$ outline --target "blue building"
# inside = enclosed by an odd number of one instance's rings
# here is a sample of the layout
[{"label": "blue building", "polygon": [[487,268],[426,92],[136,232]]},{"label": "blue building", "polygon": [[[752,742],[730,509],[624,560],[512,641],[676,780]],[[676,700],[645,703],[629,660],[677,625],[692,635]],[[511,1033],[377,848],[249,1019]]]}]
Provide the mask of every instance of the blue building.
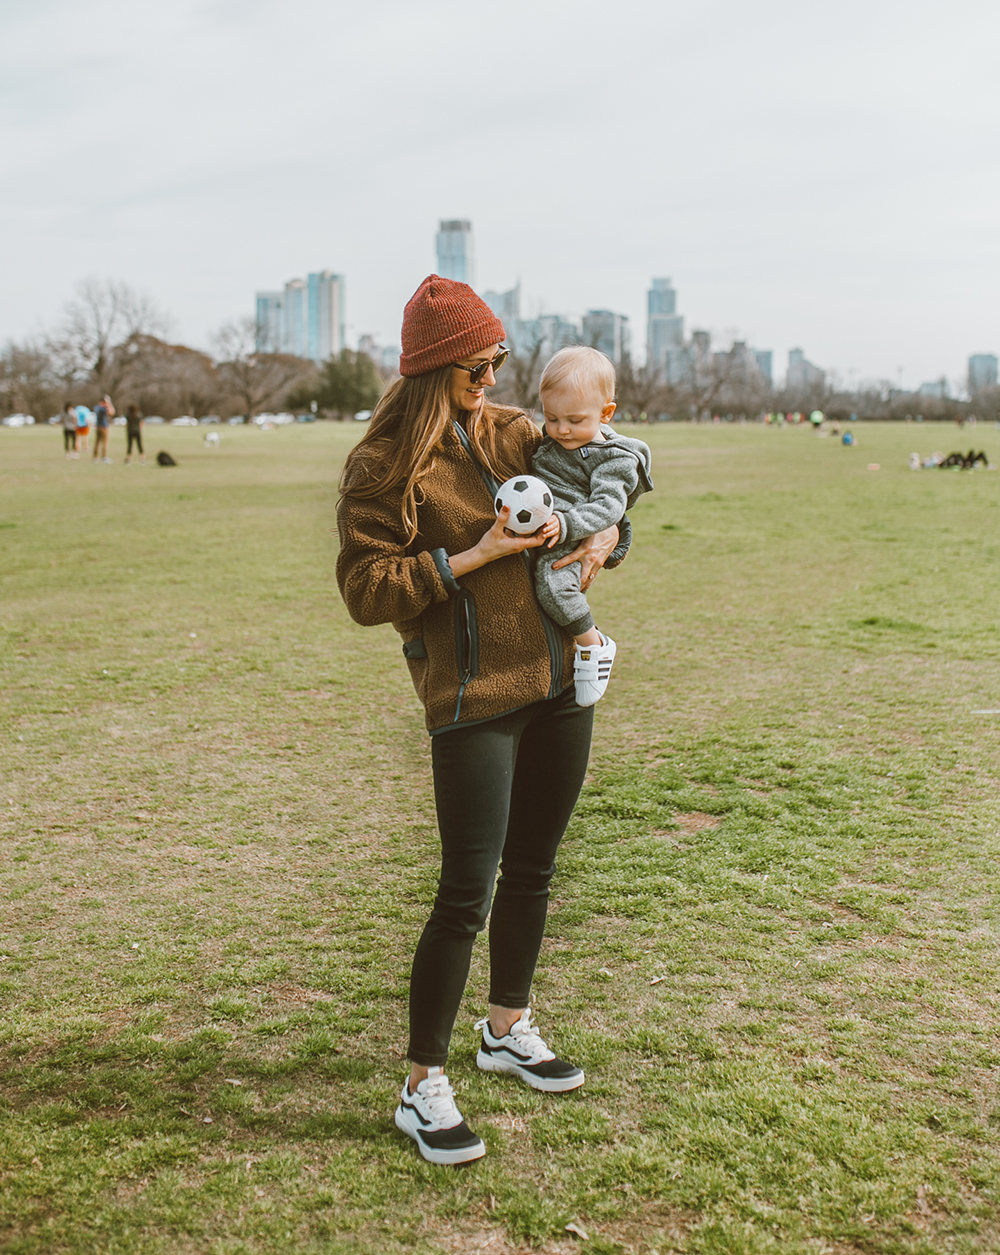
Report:
[{"label": "blue building", "polygon": [[344,277],[325,270],[308,274],[306,279],[289,279],[282,291],[261,291],[256,294],[256,346],[258,352],[280,352],[320,362],[339,354],[344,345]]},{"label": "blue building", "polygon": [[283,331],[284,291],[259,291],[256,295],[256,350],[260,353],[277,353],[282,351]]},{"label": "blue building", "polygon": [[996,386],[998,382],[998,357],[993,354],[976,354],[970,356],[968,360],[968,390],[971,397],[987,388]]},{"label": "blue building", "polygon": [[441,220],[436,238],[437,262],[437,273],[442,277],[466,283],[474,287],[474,266],[472,229],[471,222],[467,220]]},{"label": "blue building", "polygon": [[647,366],[659,368],[667,382],[677,383],[683,379],[688,363],[688,357],[684,345],[684,318],[676,313],[676,292],[669,278],[654,278],[647,294]]}]

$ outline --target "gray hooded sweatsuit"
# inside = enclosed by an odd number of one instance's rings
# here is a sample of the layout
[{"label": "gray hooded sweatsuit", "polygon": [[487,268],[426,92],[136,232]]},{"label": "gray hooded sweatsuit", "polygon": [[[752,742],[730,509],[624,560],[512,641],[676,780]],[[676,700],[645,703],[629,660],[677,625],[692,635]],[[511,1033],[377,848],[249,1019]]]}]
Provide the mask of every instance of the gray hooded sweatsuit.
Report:
[{"label": "gray hooded sweatsuit", "polygon": [[549,486],[554,496],[554,509],[560,520],[560,534],[555,547],[536,550],[535,582],[538,599],[548,616],[573,636],[582,635],[595,625],[588,602],[580,587],[581,567],[579,562],[554,572],[553,563],[572,551],[581,539],[618,523],[642,493],[652,490],[650,449],[643,441],[619,434],[614,428],[602,423],[603,442],[595,441],[575,450],[567,450],[546,435],[532,460],[533,472]]}]

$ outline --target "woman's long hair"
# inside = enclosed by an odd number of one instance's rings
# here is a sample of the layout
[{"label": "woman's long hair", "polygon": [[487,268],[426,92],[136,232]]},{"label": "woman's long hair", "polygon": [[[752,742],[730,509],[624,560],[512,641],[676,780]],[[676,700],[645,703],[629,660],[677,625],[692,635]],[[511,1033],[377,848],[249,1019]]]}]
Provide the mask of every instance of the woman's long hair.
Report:
[{"label": "woman's long hair", "polygon": [[[442,447],[451,417],[450,404],[451,364],[438,370],[413,377],[402,377],[389,386],[374,409],[365,434],[348,456],[340,482],[341,496],[365,499],[376,498],[402,485],[402,520],[409,545],[418,533],[417,508],[421,501],[420,483],[433,468],[436,454]],[[523,412],[515,409],[493,405],[485,401],[479,410],[469,416],[467,433],[475,454],[499,482],[525,470],[524,465],[513,461],[501,438],[502,429]]]}]

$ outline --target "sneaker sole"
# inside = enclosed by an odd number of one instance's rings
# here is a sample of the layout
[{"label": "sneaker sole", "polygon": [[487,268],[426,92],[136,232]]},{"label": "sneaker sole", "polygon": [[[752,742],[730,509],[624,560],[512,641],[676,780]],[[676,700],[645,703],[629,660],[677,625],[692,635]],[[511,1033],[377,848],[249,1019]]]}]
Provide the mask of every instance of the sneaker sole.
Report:
[{"label": "sneaker sole", "polygon": [[484,1071],[505,1073],[517,1076],[534,1089],[544,1092],[565,1092],[581,1087],[585,1082],[585,1076],[582,1070],[568,1077],[543,1077],[529,1071],[516,1063],[499,1060],[481,1050],[477,1054],[477,1066]]},{"label": "sneaker sole", "polygon": [[395,1115],[395,1126],[415,1142],[418,1150],[424,1159],[434,1164],[450,1166],[473,1161],[483,1157],[487,1151],[481,1140],[471,1146],[450,1150],[439,1150],[426,1146],[415,1131],[410,1128],[406,1122],[401,1110],[397,1107]]}]

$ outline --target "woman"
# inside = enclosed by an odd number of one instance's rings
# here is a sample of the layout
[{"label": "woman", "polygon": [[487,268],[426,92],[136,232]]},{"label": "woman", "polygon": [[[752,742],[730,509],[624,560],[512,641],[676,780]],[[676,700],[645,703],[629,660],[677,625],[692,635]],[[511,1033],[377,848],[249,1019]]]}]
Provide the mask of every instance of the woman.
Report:
[{"label": "woman", "polygon": [[77,419],[77,425],[76,448],[77,456],[81,452],[86,456],[88,449],[88,438],[89,434],[88,411],[84,406],[81,405],[76,407]]},{"label": "woman", "polygon": [[77,441],[77,410],[70,402],[66,402],[61,418],[64,441],[64,450],[67,460],[78,456],[76,451]]},{"label": "woman", "polygon": [[[433,778],[443,857],[437,898],[416,950],[410,986],[410,1072],[394,1120],[431,1163],[464,1163],[486,1153],[482,1141],[465,1125],[444,1072],[450,1037],[468,975],[473,942],[490,912],[491,989],[477,1062],[483,1070],[512,1072],[537,1089],[556,1093],[583,1085],[583,1070],[556,1057],[536,1031],[527,1005],[542,938],[555,853],[581,789],[589,755],[593,710],[574,703],[572,639],[546,618],[535,599],[529,551],[544,542],[506,533],[507,510],[493,516],[497,483],[529,469],[541,433],[524,413],[487,403],[485,393],[506,357],[503,324],[468,286],[432,275],[422,283],[404,311],[400,372],[375,409],[365,436],[347,459],[338,514],[341,549],[336,573],[351,617],[365,625],[393,622],[432,736]],[[619,543],[617,527],[588,540],[564,561],[581,560],[585,588]]]}]

